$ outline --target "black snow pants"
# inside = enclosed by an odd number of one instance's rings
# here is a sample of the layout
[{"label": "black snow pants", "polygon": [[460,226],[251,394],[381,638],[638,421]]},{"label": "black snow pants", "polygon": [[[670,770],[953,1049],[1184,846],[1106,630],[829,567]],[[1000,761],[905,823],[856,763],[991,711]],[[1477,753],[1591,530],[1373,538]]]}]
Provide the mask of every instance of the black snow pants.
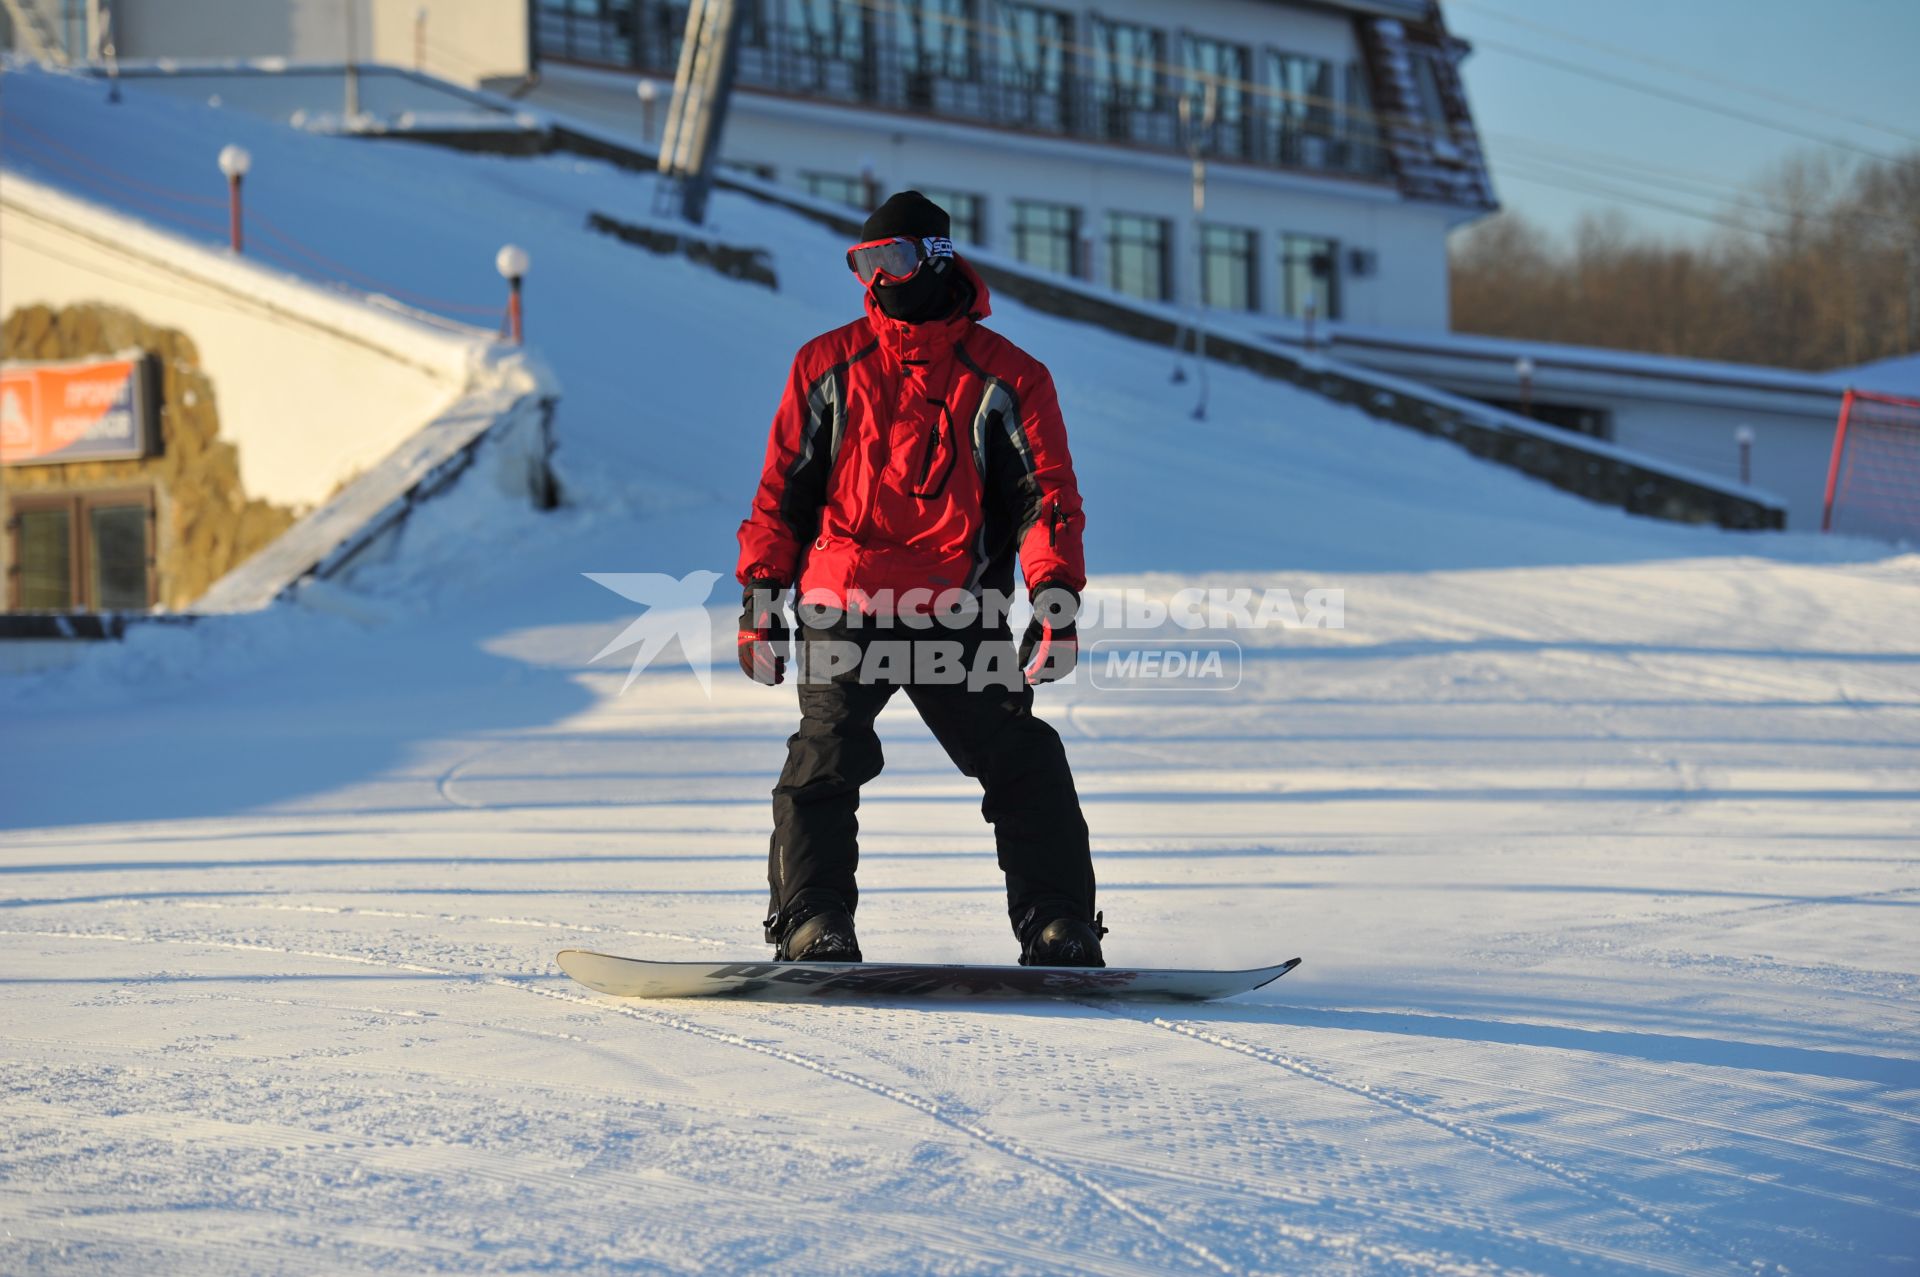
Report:
[{"label": "black snow pants", "polygon": [[985,658],[1007,674],[993,685],[924,681],[862,681],[870,666],[834,673],[829,682],[808,671],[821,643],[891,643],[896,651],[914,632],[847,627],[840,621],[826,627],[800,626],[797,680],[802,722],[789,740],[787,760],[773,794],[774,827],[768,860],[772,903],[766,925],[769,943],[776,943],[786,921],[838,902],[851,913],[857,903],[857,812],[861,786],[881,774],[884,760],[874,721],[896,690],[903,690],[957,768],[983,785],[982,814],[994,827],[999,865],[1005,875],[1009,914],[1015,930],[1063,917],[1093,920],[1095,885],[1088,834],[1062,741],[1053,728],[1032,714],[1033,690],[1021,679],[1007,628],[933,632],[936,640],[959,641],[970,666]]}]

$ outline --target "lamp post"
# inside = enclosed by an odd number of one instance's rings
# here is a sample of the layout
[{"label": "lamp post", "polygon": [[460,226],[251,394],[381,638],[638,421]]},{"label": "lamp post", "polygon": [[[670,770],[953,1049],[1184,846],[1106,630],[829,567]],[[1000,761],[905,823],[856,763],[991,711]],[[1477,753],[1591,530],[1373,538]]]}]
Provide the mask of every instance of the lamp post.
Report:
[{"label": "lamp post", "polygon": [[90,16],[95,57],[104,61],[109,84],[108,103],[117,105],[121,100],[117,52],[112,26],[112,9],[101,0],[94,0]]},{"label": "lamp post", "polygon": [[249,152],[237,145],[229,144],[218,153],[218,164],[221,171],[227,178],[229,187],[230,250],[239,255],[243,250],[241,181],[250,169],[251,158]]},{"label": "lamp post", "polygon": [[496,257],[496,269],[509,282],[508,324],[510,337],[514,344],[523,344],[523,328],[522,291],[523,280],[530,266],[530,260],[526,251],[516,245],[508,244],[500,249]]},{"label": "lamp post", "polygon": [[1520,389],[1520,410],[1522,415],[1531,418],[1533,414],[1532,394],[1535,365],[1531,358],[1523,355],[1516,359],[1514,366]]},{"label": "lamp post", "polygon": [[1743,423],[1736,428],[1735,437],[1738,453],[1738,470],[1740,483],[1744,486],[1751,486],[1751,474],[1752,452],[1755,439],[1755,432],[1751,426]]},{"label": "lamp post", "polygon": [[414,68],[417,72],[424,71],[426,58],[427,27],[429,16],[428,6],[422,5],[415,10],[414,33]]},{"label": "lamp post", "polygon": [[[1178,116],[1191,163],[1192,234],[1195,267],[1191,292],[1192,304],[1191,324],[1199,379],[1199,395],[1192,417],[1197,420],[1205,419],[1208,395],[1203,292],[1206,267],[1203,228],[1206,194],[1206,153],[1215,143],[1214,133],[1218,117],[1218,84],[1209,81],[1197,109],[1191,96],[1182,96],[1178,103]],[[1185,378],[1177,362],[1172,379],[1177,383]]]},{"label": "lamp post", "polygon": [[879,185],[875,160],[870,156],[863,156],[860,162],[862,188],[866,209],[870,211],[876,208],[880,202]]},{"label": "lamp post", "polygon": [[642,137],[650,146],[655,140],[655,126],[659,92],[658,87],[651,79],[643,79],[638,82],[636,89],[642,112]]},{"label": "lamp post", "polygon": [[356,0],[343,0],[345,28],[344,111],[349,129],[360,113],[360,95],[359,72],[357,62]]}]

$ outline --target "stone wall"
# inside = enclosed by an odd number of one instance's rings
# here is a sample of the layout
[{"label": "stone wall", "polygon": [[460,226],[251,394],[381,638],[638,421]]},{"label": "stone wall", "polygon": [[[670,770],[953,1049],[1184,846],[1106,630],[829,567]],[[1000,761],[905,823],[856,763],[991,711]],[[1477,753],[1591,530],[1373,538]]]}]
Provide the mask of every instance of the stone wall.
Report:
[{"label": "stone wall", "polygon": [[[164,609],[183,610],[219,578],[271,542],[294,522],[294,510],[248,497],[242,487],[235,444],[220,439],[217,399],[191,339],[181,332],[147,324],[128,311],[100,304],[85,304],[56,309],[41,305],[24,306],[7,315],[0,330],[0,359],[29,361],[65,360],[110,355],[137,347],[155,362],[159,453],[146,459],[11,467],[0,473],[0,506],[12,495],[149,486],[155,491],[155,599]],[[11,552],[10,544],[0,545],[0,567]]]}]

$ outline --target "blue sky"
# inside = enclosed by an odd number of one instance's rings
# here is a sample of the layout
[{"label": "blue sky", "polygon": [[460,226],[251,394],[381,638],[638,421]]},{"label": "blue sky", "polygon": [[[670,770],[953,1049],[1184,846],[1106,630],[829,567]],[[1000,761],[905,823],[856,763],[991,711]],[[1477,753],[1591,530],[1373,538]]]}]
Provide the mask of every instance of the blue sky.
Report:
[{"label": "blue sky", "polygon": [[[1571,229],[1583,211],[1619,206],[1640,224],[1667,236],[1690,238],[1714,234],[1714,225],[1674,212],[1619,201],[1602,189],[1569,190],[1530,180],[1541,177],[1588,188],[1615,188],[1654,200],[1710,211],[1797,150],[1820,147],[1814,140],[1740,122],[1575,75],[1495,46],[1510,46],[1707,100],[1882,153],[1920,148],[1920,0],[1443,0],[1450,28],[1476,45],[1464,72],[1502,203],[1559,232]],[[1907,139],[1624,57],[1594,45],[1611,45],[1904,131]],[[1569,41],[1540,28],[1563,30],[1591,43]],[[1657,184],[1628,179],[1632,172]]]}]

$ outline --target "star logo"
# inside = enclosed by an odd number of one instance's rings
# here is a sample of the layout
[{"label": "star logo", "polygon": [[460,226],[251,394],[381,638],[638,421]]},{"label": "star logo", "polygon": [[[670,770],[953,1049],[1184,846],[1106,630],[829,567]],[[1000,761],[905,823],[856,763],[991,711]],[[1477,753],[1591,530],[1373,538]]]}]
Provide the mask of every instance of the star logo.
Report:
[{"label": "star logo", "polygon": [[648,609],[591,658],[593,663],[626,647],[636,647],[630,670],[621,691],[627,691],[645,668],[675,638],[705,693],[711,698],[712,654],[712,624],[705,605],[722,573],[698,569],[679,580],[663,573],[583,573],[587,578],[629,600],[643,605]]}]

